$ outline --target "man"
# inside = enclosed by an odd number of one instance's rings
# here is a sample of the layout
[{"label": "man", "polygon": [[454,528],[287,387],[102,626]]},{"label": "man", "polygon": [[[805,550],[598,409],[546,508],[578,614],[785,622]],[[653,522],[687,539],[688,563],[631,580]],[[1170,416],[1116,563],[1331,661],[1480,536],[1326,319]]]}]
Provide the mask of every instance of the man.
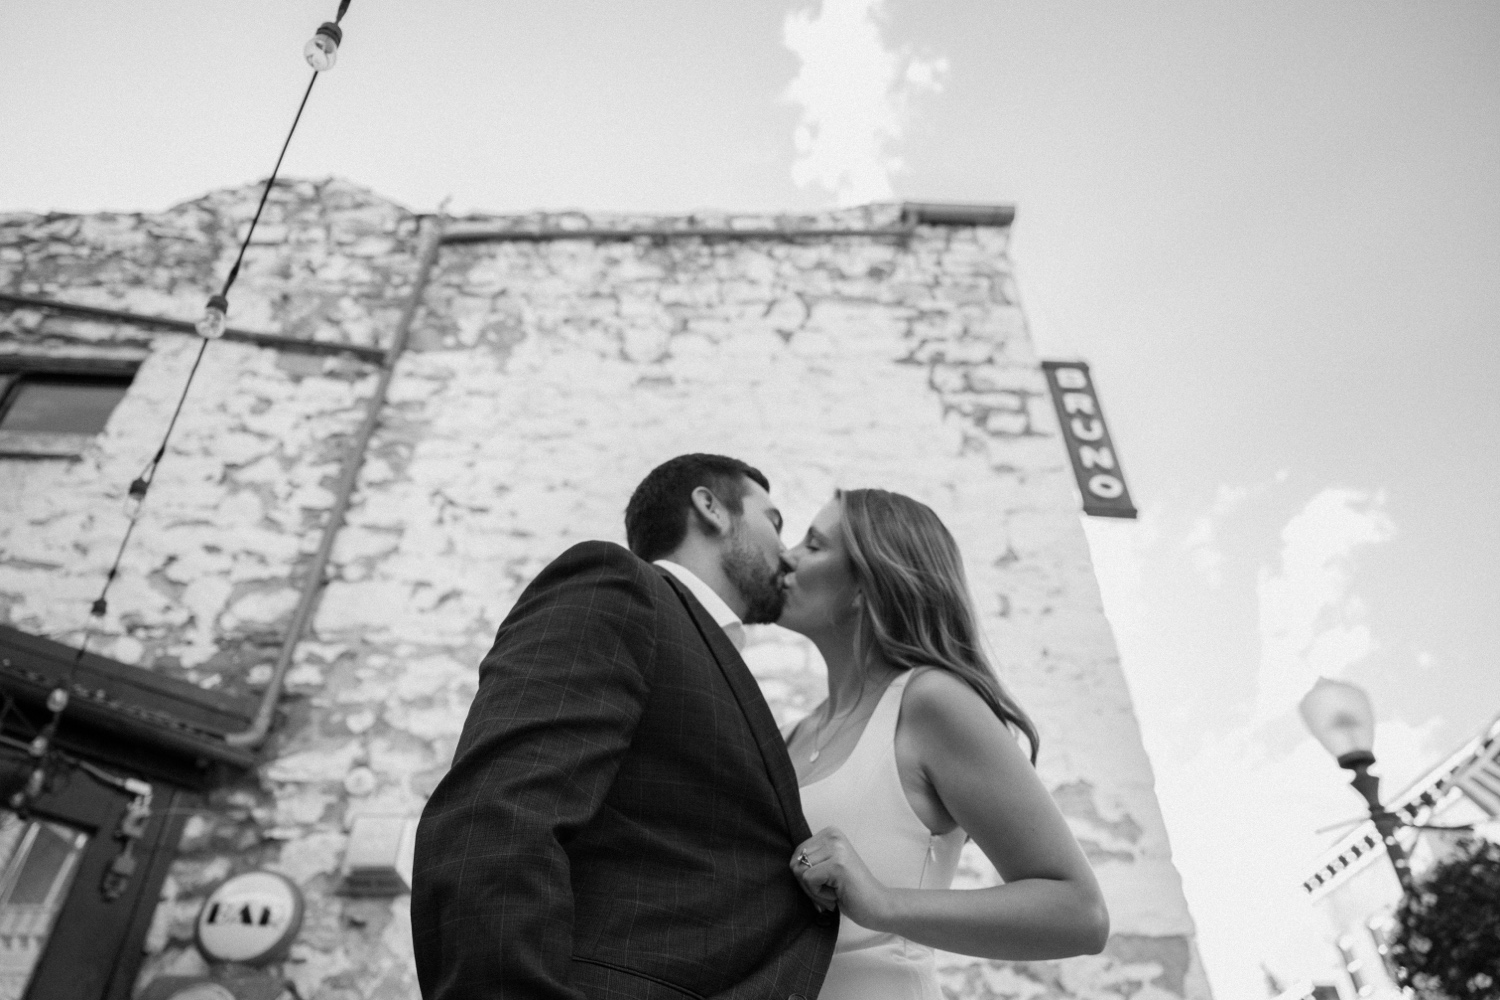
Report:
[{"label": "man", "polygon": [[449,772],[431,795],[418,829],[412,895],[413,932],[420,985],[426,1000],[633,998],[813,998],[819,990],[836,940],[836,915],[819,913],[788,870],[794,847],[809,836],[791,764],[769,710],[739,654],[743,624],[774,621],[783,605],[781,523],[764,475],[737,459],[686,454],[653,469],[632,495],[625,517],[630,551],[599,541],[573,546],[538,575],[499,628]]}]

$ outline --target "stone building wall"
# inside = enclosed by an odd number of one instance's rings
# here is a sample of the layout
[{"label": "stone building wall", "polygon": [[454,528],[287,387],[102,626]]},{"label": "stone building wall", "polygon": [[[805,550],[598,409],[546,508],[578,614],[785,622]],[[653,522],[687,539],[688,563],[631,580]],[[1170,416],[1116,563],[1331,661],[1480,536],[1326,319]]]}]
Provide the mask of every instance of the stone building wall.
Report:
[{"label": "stone building wall", "polygon": [[[673,454],[703,450],[738,455],[766,472],[793,539],[835,488],[878,484],[932,504],[960,541],[981,616],[1003,674],[1043,731],[1040,771],[1096,866],[1110,904],[1114,932],[1103,956],[1013,966],[945,956],[944,985],[955,997],[1208,997],[1133,713],[1095,585],[1067,461],[1017,299],[1004,228],[921,227],[904,236],[788,237],[798,227],[885,230],[897,224],[899,206],[879,205],[820,216],[667,219],[569,214],[447,220],[448,231],[653,230],[654,236],[455,243],[441,249],[362,468],[311,630],[299,647],[260,772],[216,792],[190,822],[152,927],[142,978],[207,971],[191,942],[192,915],[216,880],[259,865],[287,872],[307,894],[307,923],[282,970],[304,1000],[414,997],[407,898],[360,900],[339,895],[337,872],[351,820],[361,813],[415,816],[447,765],[494,630],[531,576],[571,542],[623,538],[622,507],[643,472]],[[259,692],[269,675],[377,368],[371,361],[212,342],[113,594],[97,651],[212,688]],[[0,622],[74,643],[124,522],[123,490],[153,449],[197,343],[192,337],[17,308],[0,312],[0,350],[134,353],[144,364],[97,444],[76,461],[0,461]],[[279,185],[232,297],[231,324],[300,339],[386,347],[417,275],[420,220],[369,192],[333,180]],[[158,215],[0,218],[0,290],[191,318],[224,272],[258,190],[221,191]],[[745,654],[779,720],[795,718],[822,698],[822,666],[809,644],[775,627],[758,627]],[[712,240],[658,232],[696,227],[765,229],[764,238]],[[994,871],[970,845],[959,884],[989,884]]]}]

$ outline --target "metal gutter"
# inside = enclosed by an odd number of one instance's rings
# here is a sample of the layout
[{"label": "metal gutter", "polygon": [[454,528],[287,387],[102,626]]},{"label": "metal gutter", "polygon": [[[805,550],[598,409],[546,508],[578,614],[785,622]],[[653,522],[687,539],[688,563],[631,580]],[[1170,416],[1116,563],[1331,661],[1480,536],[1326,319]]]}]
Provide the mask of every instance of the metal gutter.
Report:
[{"label": "metal gutter", "polygon": [[571,229],[462,228],[462,224],[443,235],[442,242],[446,245],[473,243],[522,242],[536,243],[572,240],[599,242],[626,242],[638,240],[696,239],[711,242],[789,241],[854,237],[903,239],[912,236],[917,226],[972,227],[1005,227],[1012,224],[1016,213],[1014,205],[909,202],[901,204],[899,225],[878,227],[788,228],[750,228],[663,226],[639,227],[591,227]]},{"label": "metal gutter", "polygon": [[1013,224],[1016,212],[1015,205],[956,203],[931,203],[910,202],[902,204],[901,221],[910,226],[922,225],[955,227],[968,226],[1007,227]]},{"label": "metal gutter", "polygon": [[489,229],[457,230],[446,235],[442,241],[448,245],[472,243],[523,242],[535,243],[574,240],[597,242],[627,242],[637,240],[697,239],[711,242],[788,241],[845,237],[881,237],[908,238],[914,230],[909,226],[870,228],[768,229],[694,228],[655,227],[647,228],[591,228],[543,230]]},{"label": "metal gutter", "polygon": [[441,217],[431,216],[424,219],[427,228],[412,292],[403,309],[392,342],[384,355],[378,382],[367,403],[365,417],[351,445],[335,490],[335,498],[316,553],[303,583],[301,595],[272,674],[250,727],[224,736],[225,743],[233,747],[257,747],[268,735],[286,675],[302,637],[310,623],[325,582],[325,574],[334,544],[343,524],[371,438],[378,424],[393,376],[395,364],[406,347],[414,317],[422,299],[442,244],[443,221]]},{"label": "metal gutter", "polygon": [[[0,292],[0,304],[24,308],[38,308],[81,317],[108,320],[196,335],[196,325],[187,321],[41,297]],[[223,339],[279,350],[322,355],[351,355],[369,363],[382,363],[387,352],[380,348],[307,340],[236,328],[228,328]]]}]

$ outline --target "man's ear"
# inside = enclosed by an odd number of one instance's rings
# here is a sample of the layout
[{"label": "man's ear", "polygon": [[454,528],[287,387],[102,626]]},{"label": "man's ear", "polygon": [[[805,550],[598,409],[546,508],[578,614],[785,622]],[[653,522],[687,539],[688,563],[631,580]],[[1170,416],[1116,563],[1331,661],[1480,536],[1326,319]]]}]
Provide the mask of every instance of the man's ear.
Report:
[{"label": "man's ear", "polygon": [[694,516],[703,533],[711,537],[727,536],[732,525],[730,512],[714,493],[706,487],[700,486],[694,489],[691,495]]}]

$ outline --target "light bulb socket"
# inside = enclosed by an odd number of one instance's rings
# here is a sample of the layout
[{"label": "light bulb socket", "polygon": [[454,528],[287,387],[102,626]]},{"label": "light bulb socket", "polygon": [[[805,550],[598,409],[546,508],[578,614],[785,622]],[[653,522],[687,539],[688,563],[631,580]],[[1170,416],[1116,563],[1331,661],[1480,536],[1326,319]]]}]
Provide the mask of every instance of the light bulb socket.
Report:
[{"label": "light bulb socket", "polygon": [[224,293],[211,296],[208,300],[203,314],[195,325],[197,332],[206,339],[213,340],[221,338],[226,331],[228,301]]},{"label": "light bulb socket", "polygon": [[1336,759],[1340,767],[1356,772],[1362,768],[1367,768],[1375,763],[1376,758],[1372,751],[1366,750],[1355,750],[1339,755]]},{"label": "light bulb socket", "polygon": [[317,35],[322,35],[330,39],[336,48],[341,44],[342,38],[342,31],[338,24],[331,22],[324,22],[318,28],[315,33]]}]

